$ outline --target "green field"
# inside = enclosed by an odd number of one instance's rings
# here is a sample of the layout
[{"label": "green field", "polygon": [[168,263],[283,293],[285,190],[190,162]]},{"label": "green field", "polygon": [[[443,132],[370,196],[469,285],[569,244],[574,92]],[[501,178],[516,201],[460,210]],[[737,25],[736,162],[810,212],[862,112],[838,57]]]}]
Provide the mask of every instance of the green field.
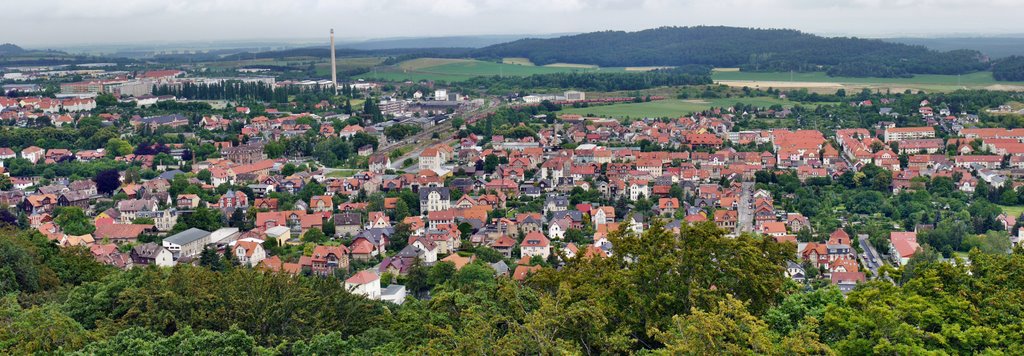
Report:
[{"label": "green field", "polygon": [[1009,206],[999,205],[999,206],[1002,210],[1002,211],[1008,215],[1015,217],[1015,218],[1020,216],[1024,211],[1024,206]]},{"label": "green field", "polygon": [[434,59],[426,58],[407,61],[394,66],[381,67],[359,76],[368,79],[376,79],[392,81],[403,81],[407,80],[418,81],[428,80],[437,81],[460,81],[480,76],[493,76],[497,75],[512,76],[527,76],[537,74],[543,74],[573,72],[623,72],[625,68],[585,68],[577,65],[573,66],[534,66],[519,64],[513,64],[461,59]]},{"label": "green field", "polygon": [[[257,66],[262,65],[273,66],[290,67],[301,70],[305,70],[311,64],[313,64],[317,75],[325,76],[329,76],[330,72],[330,64],[329,60],[323,58],[309,57],[286,57],[288,58],[270,59],[260,59],[229,61],[217,61],[204,63],[204,65],[213,70],[232,70],[248,66]],[[368,68],[380,64],[384,58],[376,57],[346,57],[337,59],[336,68],[341,71],[359,68]]]},{"label": "green field", "polygon": [[786,107],[791,107],[796,104],[795,102],[768,97],[758,97],[756,98],[733,98],[688,100],[672,99],[639,103],[632,103],[605,105],[582,108],[566,108],[561,113],[611,118],[634,118],[657,117],[678,117],[705,110],[714,107],[726,107],[741,103],[764,107],[780,104]]},{"label": "green field", "polygon": [[533,66],[535,65],[530,59],[521,57],[508,57],[503,59],[503,63],[508,64],[520,65],[529,66]]},{"label": "green field", "polygon": [[[785,72],[751,72],[729,71],[713,71],[712,76],[714,81],[743,82],[769,82],[777,87],[797,87],[806,82],[808,87],[827,85],[842,87],[857,87],[906,88],[947,91],[963,88],[1020,89],[1024,88],[1012,88],[1018,86],[1024,86],[1023,82],[1000,82],[993,79],[991,72],[977,72],[960,76],[954,75],[916,75],[910,78],[873,78],[831,77],[823,72],[793,73]],[[756,83],[740,83],[749,86]]]}]

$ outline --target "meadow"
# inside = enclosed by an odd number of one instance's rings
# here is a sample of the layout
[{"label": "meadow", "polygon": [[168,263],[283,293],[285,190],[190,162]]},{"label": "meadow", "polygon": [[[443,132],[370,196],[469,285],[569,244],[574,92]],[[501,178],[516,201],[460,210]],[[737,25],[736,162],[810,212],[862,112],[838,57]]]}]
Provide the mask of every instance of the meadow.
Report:
[{"label": "meadow", "polygon": [[1006,214],[1015,217],[1019,217],[1023,212],[1024,214],[1024,206],[1013,206],[997,205],[1001,208],[1002,212]]},{"label": "meadow", "polygon": [[784,107],[791,107],[797,104],[796,102],[768,97],[756,97],[754,98],[731,98],[709,99],[697,99],[691,100],[671,99],[639,103],[630,103],[594,106],[583,108],[566,108],[561,113],[611,118],[634,118],[657,117],[678,117],[705,110],[715,107],[726,107],[741,103],[764,107],[780,104]]},{"label": "meadow", "polygon": [[860,89],[865,88],[882,90],[886,89],[897,90],[914,89],[930,91],[951,91],[964,88],[971,89],[1024,90],[1024,83],[1018,82],[999,82],[994,79],[991,72],[977,72],[959,76],[955,75],[916,75],[910,78],[877,78],[831,77],[823,72],[792,73],[788,72],[746,72],[731,70],[716,70],[711,74],[714,81],[732,86],[744,86],[765,88],[769,87],[782,88],[796,88],[805,87],[811,89],[831,90],[844,89]]}]

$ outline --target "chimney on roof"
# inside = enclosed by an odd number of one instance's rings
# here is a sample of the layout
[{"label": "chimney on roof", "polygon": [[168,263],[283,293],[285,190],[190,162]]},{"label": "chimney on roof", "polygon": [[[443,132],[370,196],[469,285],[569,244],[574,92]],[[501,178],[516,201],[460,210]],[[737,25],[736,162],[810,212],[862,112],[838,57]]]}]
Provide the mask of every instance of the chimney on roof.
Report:
[{"label": "chimney on roof", "polygon": [[335,95],[338,95],[337,82],[336,59],[335,49],[334,32],[333,27],[330,31],[330,43],[331,73],[332,83],[334,90]]}]

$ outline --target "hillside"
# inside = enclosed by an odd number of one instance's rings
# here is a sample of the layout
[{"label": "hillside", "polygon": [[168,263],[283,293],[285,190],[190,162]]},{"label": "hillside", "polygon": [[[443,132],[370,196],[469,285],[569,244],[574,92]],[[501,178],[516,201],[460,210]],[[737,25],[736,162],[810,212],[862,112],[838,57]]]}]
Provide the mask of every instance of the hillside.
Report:
[{"label": "hillside", "polygon": [[1015,55],[1024,55],[1024,37],[951,37],[947,38],[891,38],[885,40],[892,42],[924,46],[930,49],[941,51],[946,51],[962,49],[976,50],[991,58],[996,59],[1003,58]]},{"label": "hillside", "polygon": [[472,52],[478,58],[524,57],[539,65],[562,62],[594,64],[602,67],[708,65],[719,67],[737,67],[753,71],[815,71],[826,70],[830,75],[860,77],[904,77],[916,74],[960,74],[986,69],[989,65],[982,60],[983,56],[978,51],[964,50],[941,52],[917,46],[857,38],[835,37],[822,37],[794,30],[776,29],[755,29],[728,27],[664,27],[634,32],[612,31],[598,32],[547,39],[527,39],[486,47]]},{"label": "hillside", "polygon": [[8,43],[0,44],[0,56],[5,55],[11,55],[20,54],[25,52],[25,50],[18,46],[14,44]]}]

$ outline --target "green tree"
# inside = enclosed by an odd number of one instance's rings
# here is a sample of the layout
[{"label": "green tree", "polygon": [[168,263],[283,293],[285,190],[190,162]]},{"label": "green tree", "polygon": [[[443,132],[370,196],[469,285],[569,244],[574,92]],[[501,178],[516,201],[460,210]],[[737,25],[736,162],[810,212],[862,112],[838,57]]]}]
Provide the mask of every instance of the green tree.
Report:
[{"label": "green tree", "polygon": [[55,216],[54,221],[66,234],[78,236],[79,235],[84,235],[93,233],[96,229],[92,222],[92,219],[85,215],[84,211],[77,207],[70,206],[66,207],[58,207],[54,212]]},{"label": "green tree", "polygon": [[774,348],[767,325],[761,320],[749,313],[742,302],[729,295],[711,311],[692,309],[689,315],[679,315],[672,317],[672,327],[664,332],[656,332],[657,339],[666,345],[664,350],[659,350],[661,354],[688,354],[699,355],[728,354],[733,355],[750,353],[759,354],[770,354]]}]

